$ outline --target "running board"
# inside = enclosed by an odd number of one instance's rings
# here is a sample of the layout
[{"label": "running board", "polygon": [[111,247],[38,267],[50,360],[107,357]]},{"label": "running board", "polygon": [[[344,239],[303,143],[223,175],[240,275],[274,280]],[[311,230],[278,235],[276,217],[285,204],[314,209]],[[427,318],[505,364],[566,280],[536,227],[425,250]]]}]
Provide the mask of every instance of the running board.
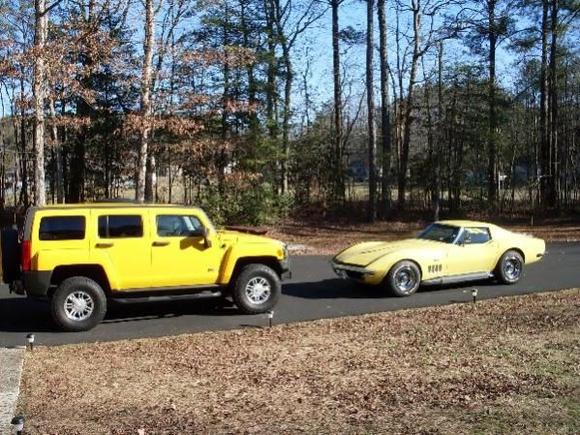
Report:
[{"label": "running board", "polygon": [[209,299],[222,297],[223,293],[220,289],[215,291],[208,291],[186,294],[160,295],[140,296],[117,297],[113,296],[110,298],[115,302],[123,304],[138,303],[161,302],[184,301]]},{"label": "running board", "polygon": [[452,284],[470,281],[485,280],[493,277],[494,275],[489,272],[484,272],[480,273],[476,273],[457,275],[446,277],[436,278],[422,281],[421,285],[435,285]]}]

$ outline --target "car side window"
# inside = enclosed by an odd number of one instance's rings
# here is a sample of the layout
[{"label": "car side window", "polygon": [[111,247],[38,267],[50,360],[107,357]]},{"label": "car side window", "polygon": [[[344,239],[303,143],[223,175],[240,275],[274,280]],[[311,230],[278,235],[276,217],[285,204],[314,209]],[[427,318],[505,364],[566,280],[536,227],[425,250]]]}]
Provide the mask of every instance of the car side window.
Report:
[{"label": "car side window", "polygon": [[83,240],[85,237],[85,216],[54,216],[52,217],[43,217],[40,222],[39,237],[40,240],[48,241],[65,240]]},{"label": "car side window", "polygon": [[98,233],[100,238],[139,238],[143,236],[143,223],[141,215],[105,215],[103,216],[99,216],[98,221]]},{"label": "car side window", "polygon": [[157,235],[160,237],[189,237],[201,235],[203,226],[198,218],[194,216],[178,215],[159,215],[156,217]]},{"label": "car side window", "polygon": [[462,238],[464,244],[485,244],[491,240],[491,236],[488,228],[478,228],[472,227],[474,228],[465,228]]}]

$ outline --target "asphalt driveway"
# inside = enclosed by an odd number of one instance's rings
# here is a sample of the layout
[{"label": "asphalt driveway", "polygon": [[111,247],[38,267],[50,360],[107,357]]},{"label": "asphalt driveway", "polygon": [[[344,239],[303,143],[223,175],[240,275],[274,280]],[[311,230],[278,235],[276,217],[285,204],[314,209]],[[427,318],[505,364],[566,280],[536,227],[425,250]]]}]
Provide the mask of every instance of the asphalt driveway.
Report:
[{"label": "asphalt driveway", "polygon": [[[284,283],[283,295],[275,311],[274,323],[285,323],[445,304],[468,302],[472,299],[470,290],[475,287],[479,289],[479,299],[580,287],[580,243],[564,244],[549,244],[547,254],[541,262],[528,267],[522,280],[517,285],[511,286],[498,285],[492,282],[478,282],[463,286],[426,287],[413,296],[406,298],[389,297],[379,290],[363,288],[351,282],[337,279],[329,265],[329,256],[297,256],[292,259],[293,279]],[[65,333],[57,331],[51,321],[47,303],[30,300],[22,296],[10,295],[6,286],[0,286],[0,348],[24,344],[26,333],[36,333],[36,344],[53,345],[175,335],[200,331],[258,327],[267,325],[268,321],[265,315],[248,316],[239,314],[234,307],[216,308],[210,303],[197,301],[123,305],[110,307],[105,321],[91,331],[79,333]]]}]

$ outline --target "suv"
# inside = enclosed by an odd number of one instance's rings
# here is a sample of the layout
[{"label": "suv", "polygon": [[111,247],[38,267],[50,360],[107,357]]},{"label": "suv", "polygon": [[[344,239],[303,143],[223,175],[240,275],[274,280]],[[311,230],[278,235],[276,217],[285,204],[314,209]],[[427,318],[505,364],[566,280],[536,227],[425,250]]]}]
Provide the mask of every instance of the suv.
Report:
[{"label": "suv", "polygon": [[151,205],[120,203],[98,203],[74,205],[59,205],[28,209],[22,234],[19,238],[15,229],[5,229],[2,233],[2,255],[3,279],[15,293],[49,298],[52,317],[62,330],[81,331],[93,328],[104,319],[108,300],[130,302],[217,297],[230,297],[242,312],[250,314],[263,313],[273,308],[281,294],[281,279],[289,273],[288,253],[285,245],[278,241],[253,234],[224,230],[217,231],[205,213],[199,208],[168,205]]}]

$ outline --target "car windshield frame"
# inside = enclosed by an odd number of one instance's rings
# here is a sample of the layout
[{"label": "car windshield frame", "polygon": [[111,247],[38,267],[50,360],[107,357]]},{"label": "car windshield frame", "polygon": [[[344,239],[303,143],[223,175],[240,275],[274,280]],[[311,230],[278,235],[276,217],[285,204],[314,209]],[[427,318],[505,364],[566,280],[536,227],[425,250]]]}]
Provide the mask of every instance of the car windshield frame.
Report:
[{"label": "car windshield frame", "polygon": [[[460,240],[461,236],[463,232],[463,227],[455,225],[446,224],[438,223],[432,223],[424,229],[421,233],[415,237],[420,240],[424,240],[436,242],[453,245],[453,244],[457,244],[458,240]],[[429,238],[423,236],[430,231],[435,227],[440,227],[447,228],[455,230],[459,230],[452,241],[448,241]]]}]

